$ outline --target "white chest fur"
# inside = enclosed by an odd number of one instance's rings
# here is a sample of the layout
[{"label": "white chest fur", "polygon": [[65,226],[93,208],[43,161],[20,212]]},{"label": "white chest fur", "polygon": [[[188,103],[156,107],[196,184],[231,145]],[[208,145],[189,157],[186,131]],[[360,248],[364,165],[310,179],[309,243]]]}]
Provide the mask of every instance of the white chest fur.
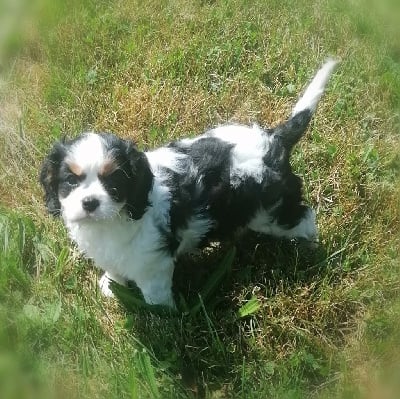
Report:
[{"label": "white chest fur", "polygon": [[138,272],[147,264],[152,261],[150,253],[160,246],[160,236],[158,231],[150,221],[148,215],[145,215],[140,221],[134,221],[122,216],[110,220],[98,221],[88,221],[77,223],[67,223],[68,228],[71,239],[76,243],[78,247],[87,257],[92,258],[97,266],[106,271],[130,280],[135,280]]}]

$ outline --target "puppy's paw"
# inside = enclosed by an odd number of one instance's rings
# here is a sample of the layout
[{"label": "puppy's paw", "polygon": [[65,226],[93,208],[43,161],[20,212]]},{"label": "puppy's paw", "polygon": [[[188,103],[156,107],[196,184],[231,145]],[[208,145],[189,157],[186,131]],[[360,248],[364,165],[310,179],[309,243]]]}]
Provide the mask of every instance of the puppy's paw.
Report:
[{"label": "puppy's paw", "polygon": [[102,293],[105,297],[113,298],[115,296],[110,288],[110,284],[111,280],[109,275],[108,273],[104,273],[100,279],[98,283],[99,285],[99,287]]}]

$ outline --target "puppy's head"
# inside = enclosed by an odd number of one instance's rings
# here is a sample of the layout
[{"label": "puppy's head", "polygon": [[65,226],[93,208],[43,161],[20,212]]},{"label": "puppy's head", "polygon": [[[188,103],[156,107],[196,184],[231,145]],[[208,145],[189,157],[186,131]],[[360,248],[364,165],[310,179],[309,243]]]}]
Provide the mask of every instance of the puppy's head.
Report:
[{"label": "puppy's head", "polygon": [[152,174],[145,155],[137,149],[133,143],[118,138],[111,134],[102,134],[86,133],[75,140],[56,143],[42,165],[40,180],[45,192],[45,200],[48,211],[55,216],[61,215],[66,222],[77,222],[95,220],[103,220],[116,217],[123,209],[131,219],[139,219],[143,214],[148,204],[147,199],[152,183]]}]

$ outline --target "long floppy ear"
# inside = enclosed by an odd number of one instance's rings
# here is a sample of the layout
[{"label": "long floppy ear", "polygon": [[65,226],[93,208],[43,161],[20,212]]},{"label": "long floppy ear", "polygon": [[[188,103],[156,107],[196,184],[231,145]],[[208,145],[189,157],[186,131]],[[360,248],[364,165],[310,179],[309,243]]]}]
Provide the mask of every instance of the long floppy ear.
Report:
[{"label": "long floppy ear", "polygon": [[60,166],[65,154],[65,146],[60,142],[56,142],[51,151],[42,164],[40,175],[40,182],[44,189],[44,199],[48,212],[53,216],[60,216],[61,206],[58,195],[58,183]]},{"label": "long floppy ear", "polygon": [[148,196],[153,184],[153,175],[147,158],[143,152],[139,151],[133,143],[129,141],[125,141],[126,149],[126,155],[130,166],[132,177],[132,183],[131,188],[128,193],[127,204],[127,210],[131,218],[136,220],[141,218],[149,204]]}]

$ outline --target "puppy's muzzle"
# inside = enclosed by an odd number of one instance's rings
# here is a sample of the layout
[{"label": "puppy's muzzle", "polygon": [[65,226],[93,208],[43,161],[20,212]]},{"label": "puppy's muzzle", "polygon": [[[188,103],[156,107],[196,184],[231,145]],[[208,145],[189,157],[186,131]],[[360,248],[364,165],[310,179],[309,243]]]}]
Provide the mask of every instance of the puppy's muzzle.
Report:
[{"label": "puppy's muzzle", "polygon": [[100,205],[100,201],[97,198],[93,197],[87,197],[82,200],[82,207],[86,212],[91,213],[95,211],[99,206]]}]

